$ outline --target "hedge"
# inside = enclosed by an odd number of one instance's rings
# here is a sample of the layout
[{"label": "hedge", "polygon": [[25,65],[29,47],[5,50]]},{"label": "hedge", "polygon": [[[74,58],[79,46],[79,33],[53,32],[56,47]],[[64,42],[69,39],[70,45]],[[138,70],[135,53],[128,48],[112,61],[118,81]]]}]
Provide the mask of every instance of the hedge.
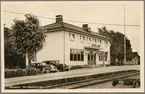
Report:
[{"label": "hedge", "polygon": [[39,70],[32,68],[28,68],[26,69],[5,69],[5,78],[18,77],[24,76],[37,75],[39,72]]}]

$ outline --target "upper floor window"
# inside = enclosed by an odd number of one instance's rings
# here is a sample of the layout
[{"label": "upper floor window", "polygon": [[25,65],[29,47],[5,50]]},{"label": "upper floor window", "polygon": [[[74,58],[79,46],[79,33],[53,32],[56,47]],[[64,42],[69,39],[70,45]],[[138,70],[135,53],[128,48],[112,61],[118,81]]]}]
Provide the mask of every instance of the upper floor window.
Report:
[{"label": "upper floor window", "polygon": [[108,45],[108,42],[106,41],[103,42],[105,43],[103,44]]},{"label": "upper floor window", "polygon": [[70,40],[74,40],[75,38],[75,34],[69,33],[69,36]]},{"label": "upper floor window", "polygon": [[83,36],[83,40],[85,41],[85,36]]},{"label": "upper floor window", "polygon": [[90,43],[91,42],[91,38],[89,38]]},{"label": "upper floor window", "polygon": [[97,43],[97,39],[93,39],[95,40],[95,43]]},{"label": "upper floor window", "polygon": [[80,36],[81,42],[85,41],[85,36]]},{"label": "upper floor window", "polygon": [[98,41],[99,44],[102,42],[99,38]]}]

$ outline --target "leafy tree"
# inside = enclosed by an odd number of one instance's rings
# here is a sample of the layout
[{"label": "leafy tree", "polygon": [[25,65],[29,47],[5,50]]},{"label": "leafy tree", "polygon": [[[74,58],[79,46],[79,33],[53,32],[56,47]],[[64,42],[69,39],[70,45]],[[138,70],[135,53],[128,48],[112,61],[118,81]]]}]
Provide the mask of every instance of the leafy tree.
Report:
[{"label": "leafy tree", "polygon": [[4,27],[4,55],[5,59],[4,64],[5,62],[5,68],[25,68],[25,57],[23,55],[15,53],[17,52],[13,50],[12,51],[13,44],[13,40],[11,36],[13,36],[10,34],[12,34],[10,29],[6,27]]},{"label": "leafy tree", "polygon": [[37,17],[33,15],[29,14],[26,14],[25,16],[25,20],[22,20],[14,19],[14,23],[11,28],[12,32],[12,36],[11,36],[13,40],[13,50],[14,50],[19,54],[27,55],[29,62],[29,66],[31,62],[31,61],[34,56],[34,54],[37,54],[35,53],[43,48],[43,43],[45,40],[45,35],[41,28],[40,23]]},{"label": "leafy tree", "polygon": [[4,27],[4,53],[9,54],[14,53],[14,52],[11,48],[12,45],[12,41],[10,37],[10,29],[6,27]]},{"label": "leafy tree", "polygon": [[[105,36],[109,37],[113,40],[111,44],[111,49],[110,47],[111,53],[110,51],[111,55],[111,63],[115,63],[115,60],[118,59],[118,62],[116,63],[121,64],[119,63],[123,64],[124,54],[124,38],[125,38],[124,34],[120,33],[121,32],[116,32],[113,30],[108,30],[104,25],[102,28],[98,28],[99,33]],[[131,43],[130,45],[130,40],[126,38],[126,50],[127,54],[130,52],[132,52]]]}]

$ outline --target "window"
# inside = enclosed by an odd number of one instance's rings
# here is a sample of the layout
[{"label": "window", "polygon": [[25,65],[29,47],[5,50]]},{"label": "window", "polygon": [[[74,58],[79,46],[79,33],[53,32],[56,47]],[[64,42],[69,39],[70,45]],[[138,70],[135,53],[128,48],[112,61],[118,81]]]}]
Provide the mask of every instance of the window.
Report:
[{"label": "window", "polygon": [[74,61],[77,61],[77,50],[74,50]]},{"label": "window", "polygon": [[77,61],[80,61],[81,57],[80,59],[81,53],[80,55],[80,50],[77,50]]},{"label": "window", "polygon": [[91,54],[91,60],[93,60],[93,54]]},{"label": "window", "polygon": [[73,39],[75,39],[75,34],[72,34]]},{"label": "window", "polygon": [[73,59],[73,51],[74,50],[70,49],[70,61],[74,60]]},{"label": "window", "polygon": [[101,61],[101,55],[99,55],[99,61]]},{"label": "window", "polygon": [[84,51],[81,51],[81,61],[84,61]]},{"label": "window", "polygon": [[88,54],[88,61],[90,61],[90,54]]},{"label": "window", "polygon": [[90,43],[91,42],[91,38],[89,38]]},{"label": "window", "polygon": [[81,42],[84,42],[85,40],[85,36],[80,36]]},{"label": "window", "polygon": [[97,43],[97,39],[95,39],[95,43]]},{"label": "window", "polygon": [[100,43],[102,43],[102,40],[100,40]]},{"label": "window", "polygon": [[105,61],[107,61],[108,53],[109,52],[105,52]]},{"label": "window", "polygon": [[85,36],[83,36],[83,40],[85,41]]},{"label": "window", "polygon": [[104,61],[104,54],[102,52],[99,56],[99,61]]},{"label": "window", "polygon": [[70,40],[74,40],[75,38],[75,34],[69,33],[69,36]]},{"label": "window", "polygon": [[99,61],[107,61],[108,56],[108,52],[104,52],[100,54],[99,57]]},{"label": "window", "polygon": [[108,42],[106,41],[103,42],[105,43],[103,44],[108,45]]},{"label": "window", "polygon": [[84,51],[79,49],[70,49],[70,61],[84,61]]}]

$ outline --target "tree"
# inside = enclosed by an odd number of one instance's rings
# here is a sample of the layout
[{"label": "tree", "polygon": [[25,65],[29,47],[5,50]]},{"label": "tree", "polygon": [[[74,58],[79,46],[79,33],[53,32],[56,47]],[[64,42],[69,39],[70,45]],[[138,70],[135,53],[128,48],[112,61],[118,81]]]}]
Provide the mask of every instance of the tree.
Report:
[{"label": "tree", "polygon": [[4,27],[4,53],[7,54],[14,54],[15,52],[16,51],[12,50],[13,40],[11,37],[11,32],[9,28],[8,27]]},{"label": "tree", "polygon": [[[115,32],[114,30],[108,30],[104,25],[102,28],[98,28],[98,30],[100,34],[111,38],[113,41],[112,41],[110,49],[111,50],[110,54],[111,52],[111,63],[115,63],[116,58],[118,60],[117,64],[118,62],[118,64],[123,63],[124,55],[124,41],[125,35],[119,32]],[[130,45],[130,40],[126,38],[126,50],[127,54],[130,52],[132,52],[131,43]]]},{"label": "tree", "polygon": [[22,20],[14,19],[14,23],[11,28],[12,32],[12,36],[11,36],[13,40],[13,50],[14,50],[19,54],[27,55],[29,62],[29,66],[30,64],[32,59],[36,53],[37,52],[43,48],[43,44],[45,40],[45,35],[41,28],[40,23],[37,17],[31,14],[26,14],[25,16],[25,20]]},{"label": "tree", "polygon": [[13,40],[11,36],[13,35],[11,35],[11,31],[8,27],[4,27],[4,55],[5,59],[4,64],[5,64],[5,68],[25,68],[25,57],[24,57],[21,55],[16,53],[16,51],[12,50],[13,42]]}]

